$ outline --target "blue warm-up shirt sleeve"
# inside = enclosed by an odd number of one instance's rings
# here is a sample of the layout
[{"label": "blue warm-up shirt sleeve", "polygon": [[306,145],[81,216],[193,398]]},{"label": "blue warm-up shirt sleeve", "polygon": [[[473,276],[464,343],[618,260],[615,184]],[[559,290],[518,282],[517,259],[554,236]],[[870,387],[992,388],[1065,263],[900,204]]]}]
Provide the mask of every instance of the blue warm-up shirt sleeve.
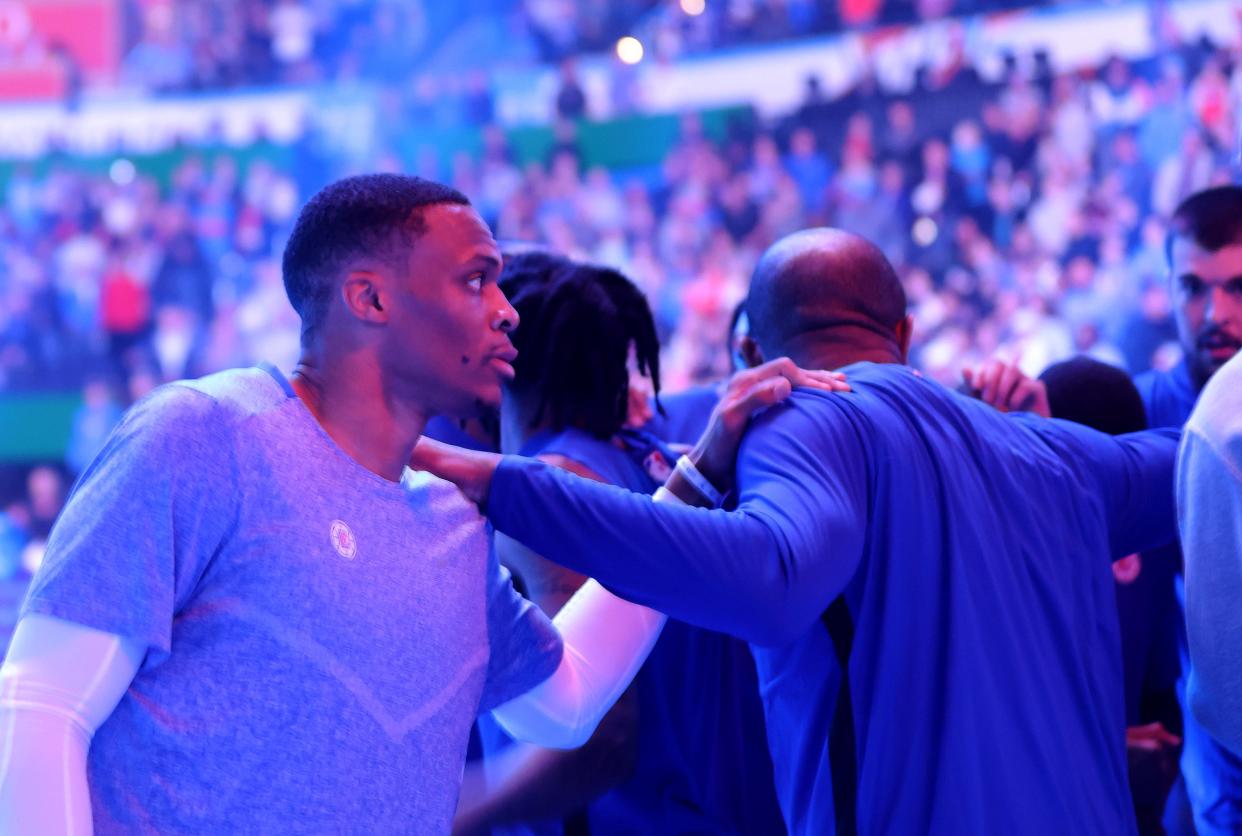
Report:
[{"label": "blue warm-up shirt sleeve", "polygon": [[1158,547],[1174,540],[1177,535],[1176,507],[1174,493],[1174,467],[1180,431],[1173,429],[1163,429],[1106,438],[1111,443],[1100,450],[1097,460],[1100,466],[1100,482],[1110,520],[1110,537],[1115,558]]},{"label": "blue warm-up shirt sleeve", "polygon": [[1085,469],[1085,477],[1092,480],[1098,492],[1108,524],[1112,559],[1118,559],[1134,553],[1159,547],[1175,540],[1177,536],[1176,508],[1174,494],[1174,468],[1180,429],[1162,429],[1112,436],[1066,421],[1031,418],[1030,426],[1061,448],[1066,460]]},{"label": "blue warm-up shirt sleeve", "polygon": [[599,580],[618,594],[692,624],[727,633],[761,645],[787,643],[806,629],[844,588],[862,556],[868,477],[861,443],[839,406],[831,404],[831,396],[797,393],[791,401],[762,415],[747,435],[738,459],[739,505],[733,512],[652,503],[649,497],[580,478],[532,460],[506,456],[494,476],[487,513],[496,528],[552,560]]}]

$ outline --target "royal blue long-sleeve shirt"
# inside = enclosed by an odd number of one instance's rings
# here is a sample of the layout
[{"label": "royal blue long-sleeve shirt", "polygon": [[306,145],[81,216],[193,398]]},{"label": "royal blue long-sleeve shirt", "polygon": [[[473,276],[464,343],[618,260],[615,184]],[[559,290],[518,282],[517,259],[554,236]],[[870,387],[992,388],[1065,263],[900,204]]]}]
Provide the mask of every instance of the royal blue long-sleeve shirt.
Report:
[{"label": "royal blue long-sleeve shirt", "polygon": [[843,593],[856,628],[849,669],[858,762],[857,822],[861,833],[1117,833],[1134,829],[1126,778],[1121,674],[1112,575],[1105,555],[1119,557],[1169,538],[1174,531],[1173,470],[1177,433],[1167,431],[1112,437],[1065,422],[999,414],[900,367],[859,364],[847,369],[854,392],[831,394],[802,390],[756,419],[742,444],[737,464],[738,506],[733,512],[652,504],[647,497],[582,480],[535,462],[507,457],[495,473],[487,513],[496,527],[552,559],[600,580],[619,593],[685,621],[745,638],[754,647],[782,810],[792,833],[831,833],[834,821],[827,738],[839,682],[833,647],[819,616]]}]

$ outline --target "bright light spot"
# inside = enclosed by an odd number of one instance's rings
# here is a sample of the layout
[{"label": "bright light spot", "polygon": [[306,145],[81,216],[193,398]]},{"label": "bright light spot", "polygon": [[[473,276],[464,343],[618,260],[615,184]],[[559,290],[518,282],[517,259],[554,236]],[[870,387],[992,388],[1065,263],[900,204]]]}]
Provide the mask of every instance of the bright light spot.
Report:
[{"label": "bright light spot", "polygon": [[642,43],[637,39],[630,36],[620,38],[616,45],[616,53],[619,59],[623,62],[631,65],[639,63],[642,59],[644,54],[644,49]]},{"label": "bright light spot", "polygon": [[134,165],[131,161],[122,158],[114,161],[111,165],[109,171],[110,178],[116,185],[123,186],[128,185],[134,181],[136,174],[136,170]]},{"label": "bright light spot", "polygon": [[939,232],[938,227],[934,220],[928,217],[921,217],[913,223],[912,233],[912,237],[917,244],[924,247],[929,246],[936,240]]},{"label": "bright light spot", "polygon": [[701,15],[705,10],[705,0],[680,0],[680,5],[682,10],[686,15],[693,16]]}]

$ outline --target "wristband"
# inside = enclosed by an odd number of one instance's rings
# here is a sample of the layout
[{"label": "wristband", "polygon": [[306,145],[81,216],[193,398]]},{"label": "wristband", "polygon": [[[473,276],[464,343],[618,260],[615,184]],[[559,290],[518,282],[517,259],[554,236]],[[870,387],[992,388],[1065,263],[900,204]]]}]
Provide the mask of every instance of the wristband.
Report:
[{"label": "wristband", "polygon": [[664,485],[660,485],[653,495],[653,501],[674,504],[684,505],[686,504],[679,496],[669,491]]},{"label": "wristband", "polygon": [[692,487],[713,506],[718,507],[723,503],[724,497],[698,469],[688,456],[683,455],[677,459],[675,468]]}]

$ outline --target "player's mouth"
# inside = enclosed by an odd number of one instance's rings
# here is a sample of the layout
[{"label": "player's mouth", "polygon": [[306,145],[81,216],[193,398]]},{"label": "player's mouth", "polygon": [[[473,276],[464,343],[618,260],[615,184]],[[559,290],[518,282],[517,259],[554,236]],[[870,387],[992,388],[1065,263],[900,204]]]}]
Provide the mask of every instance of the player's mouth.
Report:
[{"label": "player's mouth", "polygon": [[514,368],[512,364],[516,358],[518,354],[517,350],[511,346],[505,348],[492,353],[488,357],[487,363],[491,367],[501,376],[507,380],[513,380],[516,375]]},{"label": "player's mouth", "polygon": [[1226,361],[1231,358],[1242,349],[1242,341],[1224,334],[1216,333],[1199,341],[1200,348],[1215,361]]}]

